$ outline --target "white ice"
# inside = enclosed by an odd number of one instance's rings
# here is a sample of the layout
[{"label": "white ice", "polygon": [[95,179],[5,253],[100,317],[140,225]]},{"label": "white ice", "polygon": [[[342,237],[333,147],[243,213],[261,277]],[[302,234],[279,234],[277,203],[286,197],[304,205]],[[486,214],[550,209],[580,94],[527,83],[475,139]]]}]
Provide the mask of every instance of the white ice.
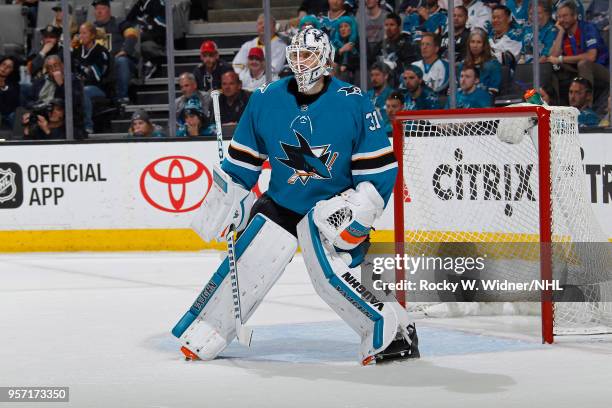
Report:
[{"label": "white ice", "polygon": [[[50,406],[91,407],[397,407],[585,407],[612,407],[612,337],[564,338],[550,347],[541,344],[537,317],[475,317],[456,319],[427,319],[417,316],[422,359],[361,368],[357,363],[357,337],[314,292],[299,254],[294,260],[248,324],[255,329],[251,350],[235,343],[213,362],[185,362],[170,330],[193,301],[220,261],[219,252],[195,253],[57,254],[0,255],[0,386],[70,386],[70,404],[55,403]],[[18,407],[41,407],[40,403],[14,403]]]}]

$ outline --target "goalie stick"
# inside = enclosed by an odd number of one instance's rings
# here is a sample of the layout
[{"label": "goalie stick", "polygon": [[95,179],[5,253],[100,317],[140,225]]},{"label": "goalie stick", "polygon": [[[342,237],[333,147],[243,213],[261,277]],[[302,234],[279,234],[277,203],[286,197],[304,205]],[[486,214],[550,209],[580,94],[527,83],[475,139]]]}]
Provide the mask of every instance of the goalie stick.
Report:
[{"label": "goalie stick", "polygon": [[[239,342],[245,346],[250,347],[252,336],[252,329],[251,329],[242,324],[242,317],[240,303],[240,295],[237,265],[235,257],[235,250],[234,239],[235,225],[231,224],[226,230],[227,250],[227,255],[228,259],[235,320],[237,337]],[[218,146],[218,153],[220,165],[222,164],[224,157],[222,129],[220,111],[219,98],[220,94],[217,89],[211,92],[216,130],[216,135]]]}]

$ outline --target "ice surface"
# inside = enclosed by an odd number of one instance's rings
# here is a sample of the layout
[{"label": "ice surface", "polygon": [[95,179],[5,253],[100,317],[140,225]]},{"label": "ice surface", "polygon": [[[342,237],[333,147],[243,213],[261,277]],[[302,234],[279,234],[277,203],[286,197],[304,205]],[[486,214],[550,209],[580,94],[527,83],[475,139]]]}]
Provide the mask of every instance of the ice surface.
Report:
[{"label": "ice surface", "polygon": [[[69,385],[71,403],[52,406],[91,407],[439,407],[536,407],[542,404],[557,407],[608,407],[612,405],[612,338],[604,336],[562,338],[553,346],[540,345],[538,317],[475,317],[456,319],[426,319],[416,315],[422,354],[421,360],[362,368],[357,362],[357,337],[314,292],[300,256],[295,259],[248,324],[255,330],[251,350],[234,343],[213,362],[184,362],[177,341],[169,332],[191,303],[220,260],[219,252],[195,253],[59,254],[0,255],[0,386]],[[15,407],[42,406],[38,404],[18,403]]]}]

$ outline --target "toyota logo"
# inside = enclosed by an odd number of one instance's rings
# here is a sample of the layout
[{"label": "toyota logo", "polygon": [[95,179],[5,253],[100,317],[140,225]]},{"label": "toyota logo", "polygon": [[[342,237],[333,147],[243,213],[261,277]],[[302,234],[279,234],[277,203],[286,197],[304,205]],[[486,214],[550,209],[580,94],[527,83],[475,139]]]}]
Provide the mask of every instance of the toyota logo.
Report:
[{"label": "toyota logo", "polygon": [[210,171],[199,161],[187,156],[168,156],[156,160],[145,167],[140,178],[140,189],[143,196],[150,205],[162,211],[174,213],[188,212],[196,209],[201,205],[211,186],[212,178]]}]

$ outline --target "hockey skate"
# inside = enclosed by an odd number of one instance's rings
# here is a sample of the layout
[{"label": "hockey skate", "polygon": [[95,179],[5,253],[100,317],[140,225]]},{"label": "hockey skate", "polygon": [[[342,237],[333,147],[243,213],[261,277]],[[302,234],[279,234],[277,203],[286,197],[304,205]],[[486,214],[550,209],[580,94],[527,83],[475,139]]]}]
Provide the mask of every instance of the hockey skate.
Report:
[{"label": "hockey skate", "polygon": [[420,353],[418,347],[418,337],[415,325],[413,324],[409,324],[406,329],[408,336],[411,341],[410,345],[405,338],[402,332],[398,332],[395,338],[385,350],[367,358],[362,361],[363,365],[386,363],[391,361],[418,358],[420,358]]}]

